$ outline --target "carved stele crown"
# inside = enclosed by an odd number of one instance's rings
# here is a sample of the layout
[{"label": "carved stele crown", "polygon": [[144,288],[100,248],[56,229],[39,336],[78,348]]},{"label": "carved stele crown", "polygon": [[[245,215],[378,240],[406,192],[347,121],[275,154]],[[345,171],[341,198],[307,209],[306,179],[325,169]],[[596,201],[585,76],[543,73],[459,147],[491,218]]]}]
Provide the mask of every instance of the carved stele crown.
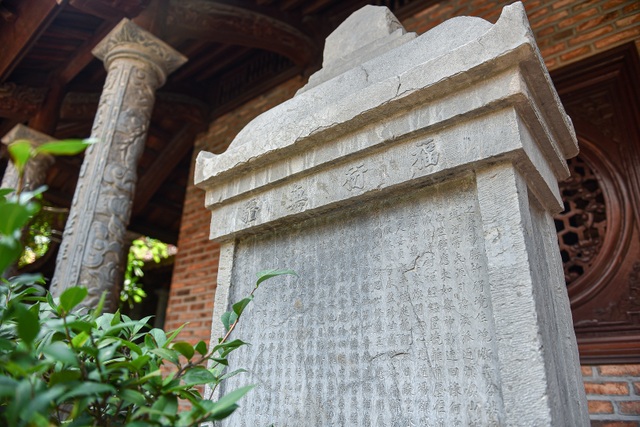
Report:
[{"label": "carved stele crown", "polygon": [[142,59],[151,64],[157,70],[162,85],[168,75],[184,64],[188,59],[170,46],[150,33],[142,29],[125,17],[93,50],[93,55],[103,61],[107,69],[116,58],[133,58]]}]

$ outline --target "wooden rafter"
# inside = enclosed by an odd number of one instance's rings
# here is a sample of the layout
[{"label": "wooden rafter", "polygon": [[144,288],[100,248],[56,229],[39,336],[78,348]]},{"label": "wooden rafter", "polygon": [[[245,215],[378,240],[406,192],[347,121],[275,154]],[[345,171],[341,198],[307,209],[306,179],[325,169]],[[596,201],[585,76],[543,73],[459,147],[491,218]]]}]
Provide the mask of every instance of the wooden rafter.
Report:
[{"label": "wooden rafter", "polygon": [[13,12],[16,20],[20,20],[21,25],[0,25],[0,82],[5,81],[9,75],[47,27],[61,10],[67,0],[39,0],[36,2],[23,0],[16,3],[15,9]]},{"label": "wooden rafter", "polygon": [[311,65],[319,49],[318,45],[313,38],[304,32],[295,20],[271,9],[263,8],[247,2],[233,2],[197,0],[173,0],[170,4],[167,16],[167,32],[175,39],[196,39],[214,42],[239,45],[271,51],[287,57],[300,66],[305,67]]},{"label": "wooden rafter", "polygon": [[197,131],[202,130],[190,124],[186,124],[172,139],[164,150],[160,154],[139,180],[137,186],[133,209],[133,216],[139,214],[163,183],[192,147],[193,140]]}]

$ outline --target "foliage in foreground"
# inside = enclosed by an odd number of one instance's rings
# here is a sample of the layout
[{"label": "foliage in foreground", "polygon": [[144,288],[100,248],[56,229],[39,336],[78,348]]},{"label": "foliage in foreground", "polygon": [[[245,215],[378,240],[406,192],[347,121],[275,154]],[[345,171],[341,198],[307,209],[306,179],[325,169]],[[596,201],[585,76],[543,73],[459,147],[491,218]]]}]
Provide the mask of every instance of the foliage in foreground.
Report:
[{"label": "foliage in foreground", "polygon": [[134,304],[139,304],[147,295],[142,286],[141,279],[144,275],[143,269],[149,257],[156,263],[160,263],[164,259],[169,258],[169,245],[159,240],[148,237],[141,237],[133,241],[128,253],[123,285],[120,295],[120,304],[121,308],[126,302],[129,308],[133,308]]},{"label": "foliage in foreground", "polygon": [[[214,390],[222,381],[244,370],[225,373],[229,354],[247,343],[229,338],[258,287],[264,280],[284,274],[296,274],[288,270],[271,270],[259,273],[255,288],[248,297],[235,304],[221,317],[226,333],[211,349],[202,340],[194,346],[186,342],[175,342],[177,335],[184,326],[168,334],[158,328],[148,329],[149,317],[136,321],[118,313],[101,313],[104,299],[89,313],[74,310],[87,295],[87,289],[72,286],[55,299],[40,286],[45,282],[40,274],[22,275],[0,280],[0,425],[11,427],[64,425],[69,426],[193,426],[205,421],[219,420],[228,417],[238,406],[236,402],[253,387],[243,387],[228,393],[215,402],[203,398],[198,391],[199,386],[207,384]],[[28,192],[22,192],[23,169],[30,158],[40,153],[55,154],[76,154],[88,144],[79,140],[50,143],[34,150],[26,140],[10,145],[9,150],[20,177],[17,190],[0,188],[0,269],[2,273],[17,260],[21,253],[21,232],[29,220],[40,209],[37,200],[44,189]],[[178,412],[178,399],[191,401],[191,410]],[[172,373],[162,369],[167,365],[173,365]]]},{"label": "foliage in foreground", "polygon": [[[238,406],[236,402],[253,387],[243,387],[226,394],[216,402],[204,399],[196,387],[208,384],[214,389],[225,379],[240,373],[242,368],[225,374],[229,353],[246,344],[238,339],[229,339],[244,310],[253,298],[253,294],[237,303],[222,317],[227,333],[210,349],[203,340],[195,345],[175,340],[182,327],[168,334],[157,328],[147,329],[149,317],[134,321],[118,312],[101,314],[100,306],[90,313],[80,314],[73,310],[87,295],[86,288],[74,287],[66,290],[57,301],[48,294],[42,297],[42,289],[31,282],[43,282],[39,275],[15,277],[0,287],[0,424],[10,426],[49,426],[53,423],[71,426],[108,426],[117,425],[138,426],[192,426],[204,421],[220,420],[230,415]],[[254,292],[262,281],[283,274],[294,274],[289,271],[269,271],[260,273]],[[178,412],[178,399],[191,401],[191,410]],[[173,373],[163,373],[162,365],[174,365]]]}]

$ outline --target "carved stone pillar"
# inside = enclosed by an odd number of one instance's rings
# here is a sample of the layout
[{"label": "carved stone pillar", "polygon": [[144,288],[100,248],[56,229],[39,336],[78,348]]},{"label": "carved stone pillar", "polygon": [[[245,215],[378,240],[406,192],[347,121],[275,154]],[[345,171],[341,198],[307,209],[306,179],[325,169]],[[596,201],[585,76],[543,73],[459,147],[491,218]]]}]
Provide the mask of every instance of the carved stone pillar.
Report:
[{"label": "carved stone pillar", "polygon": [[137,176],[136,171],[138,161],[143,151],[155,97],[155,90],[165,82],[166,76],[188,60],[163,42],[125,18],[93,51],[94,55],[104,61],[108,72],[91,135],[98,142],[87,150],[58,256],[51,288],[54,297],[68,287],[82,285],[89,289],[89,298],[83,303],[87,307],[95,306],[103,291],[107,292],[106,310],[115,307],[124,265],[125,236],[130,216]]},{"label": "carved stone pillar", "polygon": [[[30,159],[25,168],[24,177],[24,190],[32,190],[45,183],[47,170],[54,162],[54,157],[47,155],[38,155],[37,157]],[[8,145],[19,140],[27,140],[36,146],[46,142],[54,141],[53,138],[45,134],[32,129],[22,124],[18,124],[2,138],[2,143]],[[11,162],[8,163],[0,188],[16,188],[18,183],[18,175],[17,171]]]},{"label": "carved stone pillar", "polygon": [[[45,183],[48,169],[54,163],[55,159],[49,155],[41,154],[29,160],[25,167],[24,173],[23,190],[28,191],[34,190]],[[19,140],[28,140],[35,146],[55,140],[51,137],[21,124],[17,124],[1,140],[3,144],[8,145]],[[0,188],[11,188],[15,189],[18,187],[19,177],[18,172],[11,161],[9,161],[0,185]],[[2,276],[8,278],[17,274],[17,263],[6,269]]]}]

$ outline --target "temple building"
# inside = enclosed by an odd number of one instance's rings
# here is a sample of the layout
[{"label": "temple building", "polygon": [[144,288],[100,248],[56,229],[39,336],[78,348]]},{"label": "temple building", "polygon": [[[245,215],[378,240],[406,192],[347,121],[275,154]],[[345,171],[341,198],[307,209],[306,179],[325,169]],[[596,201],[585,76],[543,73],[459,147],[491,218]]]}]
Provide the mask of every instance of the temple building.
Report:
[{"label": "temple building", "polygon": [[[422,34],[455,16],[476,16],[495,24],[506,1],[456,0],[247,0],[0,0],[0,175],[8,183],[15,179],[5,145],[23,137],[36,143],[56,139],[95,137],[101,141],[81,156],[49,158],[31,166],[32,185],[47,184],[46,204],[61,214],[54,225],[65,237],[53,240],[46,254],[22,270],[39,270],[52,280],[52,291],[80,283],[94,286],[93,297],[106,290],[115,306],[129,243],[137,236],[148,236],[176,246],[177,254],[146,272],[145,289],[149,297],[139,310],[158,316],[155,322],[170,331],[189,321],[182,338],[195,342],[209,339],[221,248],[209,240],[210,213],[204,206],[204,192],[194,186],[194,160],[201,150],[222,154],[242,128],[258,115],[293,97],[321,67],[324,40],[342,21],[365,4],[386,5],[409,31]],[[581,152],[568,162],[572,177],[560,185],[565,211],[554,217],[593,426],[636,426],[640,411],[640,83],[640,3],[636,0],[522,0],[538,46],[562,102],[575,128]]]}]

